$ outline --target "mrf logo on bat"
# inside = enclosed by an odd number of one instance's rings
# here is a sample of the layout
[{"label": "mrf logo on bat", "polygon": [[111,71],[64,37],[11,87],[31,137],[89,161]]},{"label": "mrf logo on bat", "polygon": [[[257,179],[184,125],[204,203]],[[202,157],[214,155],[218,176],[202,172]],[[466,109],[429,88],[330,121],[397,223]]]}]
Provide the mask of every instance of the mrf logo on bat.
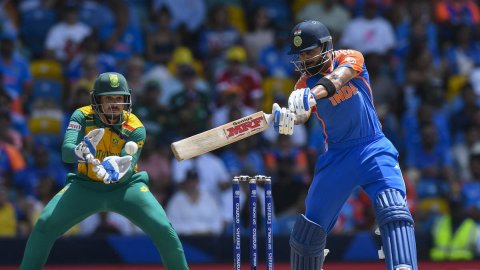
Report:
[{"label": "mrf logo on bat", "polygon": [[231,127],[228,127],[223,130],[225,134],[228,139],[232,139],[238,137],[243,136],[252,132],[261,127],[261,122],[265,120],[263,116],[256,117],[258,118],[249,117],[242,119],[233,122]]}]

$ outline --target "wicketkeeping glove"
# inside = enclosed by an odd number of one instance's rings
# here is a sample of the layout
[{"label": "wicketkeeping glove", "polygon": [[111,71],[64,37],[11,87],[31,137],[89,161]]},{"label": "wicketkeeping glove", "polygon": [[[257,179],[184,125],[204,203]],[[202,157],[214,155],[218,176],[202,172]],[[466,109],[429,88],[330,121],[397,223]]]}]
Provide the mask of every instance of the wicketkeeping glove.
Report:
[{"label": "wicketkeeping glove", "polygon": [[126,174],[129,169],[131,165],[132,156],[123,156],[122,157],[116,156],[109,156],[104,159],[100,165],[94,167],[93,169],[96,173],[98,178],[102,179],[105,184],[116,183]]},{"label": "wicketkeeping glove", "polygon": [[280,134],[291,135],[293,134],[293,129],[295,118],[295,117],[294,113],[290,112],[290,110],[284,107],[282,108],[276,103],[274,103],[272,109],[272,114],[274,118],[274,127],[276,131]]},{"label": "wicketkeeping glove", "polygon": [[96,151],[96,147],[102,138],[104,134],[104,129],[102,128],[98,128],[100,129],[95,129],[89,132],[83,139],[75,148],[74,151],[76,156],[78,157],[79,161],[86,162],[93,162],[95,158]]}]

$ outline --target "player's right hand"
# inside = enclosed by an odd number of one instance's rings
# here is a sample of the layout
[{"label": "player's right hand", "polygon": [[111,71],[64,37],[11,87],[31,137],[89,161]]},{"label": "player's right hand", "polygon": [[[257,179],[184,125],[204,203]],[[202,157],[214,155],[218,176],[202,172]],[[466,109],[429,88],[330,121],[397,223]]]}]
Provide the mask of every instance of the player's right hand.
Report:
[{"label": "player's right hand", "polygon": [[75,154],[78,158],[79,161],[86,162],[90,162],[90,163],[94,161],[96,152],[96,147],[102,138],[104,134],[104,129],[102,128],[98,128],[100,129],[95,129],[89,132],[75,148],[74,150]]},{"label": "player's right hand", "polygon": [[274,118],[274,127],[276,131],[280,134],[288,135],[292,135],[293,133],[293,128],[295,120],[295,114],[291,112],[290,111],[290,110],[284,107],[282,108],[276,103],[274,103],[272,109],[272,114]]},{"label": "player's right hand", "polygon": [[123,157],[115,156],[110,156],[106,157],[100,165],[94,167],[94,172],[96,172],[97,177],[103,180],[107,184],[120,182],[118,181],[127,173],[131,166],[132,156],[128,155],[129,156],[121,156]]}]

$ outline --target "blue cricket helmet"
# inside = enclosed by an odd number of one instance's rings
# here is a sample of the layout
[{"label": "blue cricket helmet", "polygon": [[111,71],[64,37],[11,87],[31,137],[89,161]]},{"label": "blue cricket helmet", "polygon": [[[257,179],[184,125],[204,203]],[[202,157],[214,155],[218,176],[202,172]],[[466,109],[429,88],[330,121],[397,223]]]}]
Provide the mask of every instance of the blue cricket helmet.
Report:
[{"label": "blue cricket helmet", "polygon": [[293,28],[290,34],[290,50],[287,54],[298,54],[301,52],[313,49],[314,48],[319,47],[324,44],[327,45],[327,50],[333,50],[332,37],[329,31],[326,26],[322,23],[318,21],[312,20],[307,20],[299,23]]},{"label": "blue cricket helmet", "polygon": [[[321,22],[313,20],[307,20],[299,23],[292,29],[289,40],[290,44],[290,50],[288,54],[297,56],[292,62],[295,66],[296,70],[301,72],[303,74],[313,75],[318,73],[326,68],[326,65],[329,65],[333,48],[332,37],[327,27]],[[318,55],[309,59],[302,60],[298,57],[300,53],[314,49],[320,47],[321,49]]]}]

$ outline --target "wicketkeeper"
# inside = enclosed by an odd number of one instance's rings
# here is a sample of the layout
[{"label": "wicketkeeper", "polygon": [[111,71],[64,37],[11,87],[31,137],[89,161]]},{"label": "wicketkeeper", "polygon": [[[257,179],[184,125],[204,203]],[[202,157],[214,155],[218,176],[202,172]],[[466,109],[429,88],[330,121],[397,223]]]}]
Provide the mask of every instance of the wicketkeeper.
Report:
[{"label": "wicketkeeper", "polygon": [[[55,240],[73,226],[92,214],[105,211],[116,212],[126,217],[151,237],[161,256],[162,261],[169,270],[177,269],[181,270],[188,269],[182,246],[162,207],[148,189],[149,180],[146,172],[137,170],[137,161],[145,142],[146,132],[145,128],[139,119],[131,112],[131,91],[123,75],[111,72],[100,74],[96,80],[91,95],[91,105],[77,109],[72,115],[63,141],[62,152],[63,161],[69,163],[78,163],[78,172],[68,174],[66,186],[51,199],[42,212],[29,237],[20,269],[25,270],[35,270],[43,268]],[[138,145],[138,151],[131,156],[126,153],[124,145],[131,140]]]}]

